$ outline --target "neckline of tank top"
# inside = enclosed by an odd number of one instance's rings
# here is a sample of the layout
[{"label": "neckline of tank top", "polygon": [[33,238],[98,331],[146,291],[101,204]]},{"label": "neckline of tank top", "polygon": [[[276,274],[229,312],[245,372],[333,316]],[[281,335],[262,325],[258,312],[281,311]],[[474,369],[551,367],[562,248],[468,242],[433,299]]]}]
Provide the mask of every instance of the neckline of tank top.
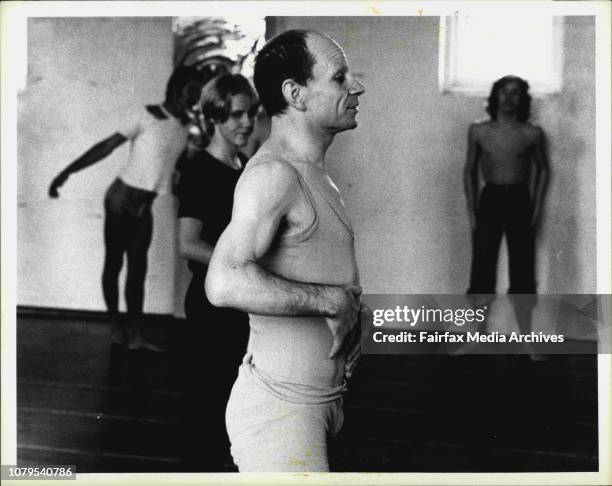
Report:
[{"label": "neckline of tank top", "polygon": [[338,201],[344,209],[346,209],[339,190],[336,184],[330,176],[324,166],[310,162],[296,159],[290,160],[282,156],[277,159],[291,166],[303,177],[305,177],[307,171],[301,171],[294,165],[300,165],[310,170],[314,169],[327,180],[325,186],[329,186],[333,193],[334,199],[338,199]]},{"label": "neckline of tank top", "polygon": [[[300,162],[310,168],[316,166],[320,176],[324,177],[324,183],[322,188],[319,184],[308,184],[312,189],[317,192],[329,207],[336,215],[340,221],[346,228],[351,236],[354,236],[354,231],[347,213],[346,207],[343,201],[340,193],[335,183],[324,168],[307,162]],[[305,171],[302,175],[298,169],[298,172],[307,183],[309,178],[308,178]]]},{"label": "neckline of tank top", "polygon": [[[338,193],[332,188],[328,191],[313,183],[310,187],[321,196],[321,197],[340,221],[346,228],[351,235],[354,235],[354,231],[347,213],[346,208],[339,193]],[[333,196],[331,193],[333,191]]]},{"label": "neckline of tank top", "polygon": [[329,207],[336,215],[351,236],[354,237],[354,232],[343,201],[338,189],[331,186],[329,181],[333,181],[323,166],[313,163],[301,160],[292,160],[282,157],[278,157],[278,160],[281,160],[294,168],[301,177],[307,182],[306,171],[301,171],[294,165],[301,165],[307,168],[315,168],[320,175],[328,179],[325,185],[329,187],[329,191],[319,187],[315,184],[312,184],[312,188],[316,191]]}]

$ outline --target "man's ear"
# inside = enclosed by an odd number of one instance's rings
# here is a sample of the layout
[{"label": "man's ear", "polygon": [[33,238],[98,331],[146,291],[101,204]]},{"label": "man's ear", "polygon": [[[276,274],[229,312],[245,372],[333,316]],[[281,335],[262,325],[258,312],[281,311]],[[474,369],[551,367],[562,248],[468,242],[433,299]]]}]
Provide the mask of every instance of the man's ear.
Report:
[{"label": "man's ear", "polygon": [[303,94],[304,86],[291,79],[287,79],[282,83],[281,90],[283,95],[288,104],[301,111],[305,111],[305,106],[303,97],[304,93]]}]

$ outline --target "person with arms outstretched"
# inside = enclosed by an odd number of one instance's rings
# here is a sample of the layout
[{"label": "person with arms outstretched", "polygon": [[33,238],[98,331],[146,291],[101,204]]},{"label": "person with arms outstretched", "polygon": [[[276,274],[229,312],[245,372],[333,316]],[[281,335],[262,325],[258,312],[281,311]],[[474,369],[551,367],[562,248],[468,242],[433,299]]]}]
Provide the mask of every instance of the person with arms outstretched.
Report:
[{"label": "person with arms outstretched", "polygon": [[[100,161],[129,140],[130,144],[128,159],[108,189],[104,200],[105,216],[104,231],[105,257],[102,278],[103,293],[112,328],[113,341],[125,344],[128,349],[145,349],[157,351],[162,349],[144,336],[141,326],[147,265],[147,253],[152,239],[153,221],[151,208],[158,191],[166,191],[176,162],[186,145],[188,133],[189,111],[198,101],[202,85],[199,73],[195,67],[179,66],[172,74],[167,84],[165,102],[146,106],[139,115],[109,137],[96,144],[59,173],[49,186],[49,197],[59,198],[59,190],[71,175]],[[127,325],[120,319],[118,302],[119,296],[119,276],[123,263],[124,254],[127,256],[127,274],[125,292],[127,311]]]}]

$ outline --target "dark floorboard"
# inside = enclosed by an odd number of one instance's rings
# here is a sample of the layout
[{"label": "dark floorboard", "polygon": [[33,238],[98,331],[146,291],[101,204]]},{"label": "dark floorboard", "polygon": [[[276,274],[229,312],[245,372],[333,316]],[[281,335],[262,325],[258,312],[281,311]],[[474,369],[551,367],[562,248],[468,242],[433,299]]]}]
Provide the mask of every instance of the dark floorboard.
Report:
[{"label": "dark floorboard", "polygon": [[[597,356],[552,356],[545,362],[531,362],[526,356],[363,356],[345,400],[345,425],[329,450],[332,470],[368,472],[541,472],[594,471],[598,470],[597,425]],[[184,428],[190,422],[179,364],[182,358],[183,320],[151,318],[148,328],[151,337],[169,347],[166,353],[128,352],[110,343],[109,326],[102,320],[28,316],[18,317],[17,365],[18,461],[22,464],[77,464],[79,472],[173,472],[194,470],[185,464],[181,445]],[[234,471],[230,461],[218,459],[216,463],[203,460],[200,471]],[[201,457],[215,457],[215,452],[202,445]],[[199,388],[203,383],[190,383]]]}]

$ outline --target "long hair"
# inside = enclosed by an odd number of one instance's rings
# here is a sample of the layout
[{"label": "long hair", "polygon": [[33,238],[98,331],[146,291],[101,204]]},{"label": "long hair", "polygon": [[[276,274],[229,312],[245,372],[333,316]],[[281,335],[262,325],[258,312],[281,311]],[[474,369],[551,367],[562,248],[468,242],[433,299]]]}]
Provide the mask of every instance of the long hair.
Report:
[{"label": "long hair", "polygon": [[488,97],[486,110],[492,120],[496,120],[498,114],[499,102],[498,98],[499,90],[505,85],[511,82],[515,82],[518,84],[520,91],[520,98],[517,110],[517,120],[520,122],[526,122],[530,116],[530,110],[532,97],[529,93],[529,85],[527,81],[517,76],[512,75],[508,75],[499,79],[493,83],[489,97]]}]

